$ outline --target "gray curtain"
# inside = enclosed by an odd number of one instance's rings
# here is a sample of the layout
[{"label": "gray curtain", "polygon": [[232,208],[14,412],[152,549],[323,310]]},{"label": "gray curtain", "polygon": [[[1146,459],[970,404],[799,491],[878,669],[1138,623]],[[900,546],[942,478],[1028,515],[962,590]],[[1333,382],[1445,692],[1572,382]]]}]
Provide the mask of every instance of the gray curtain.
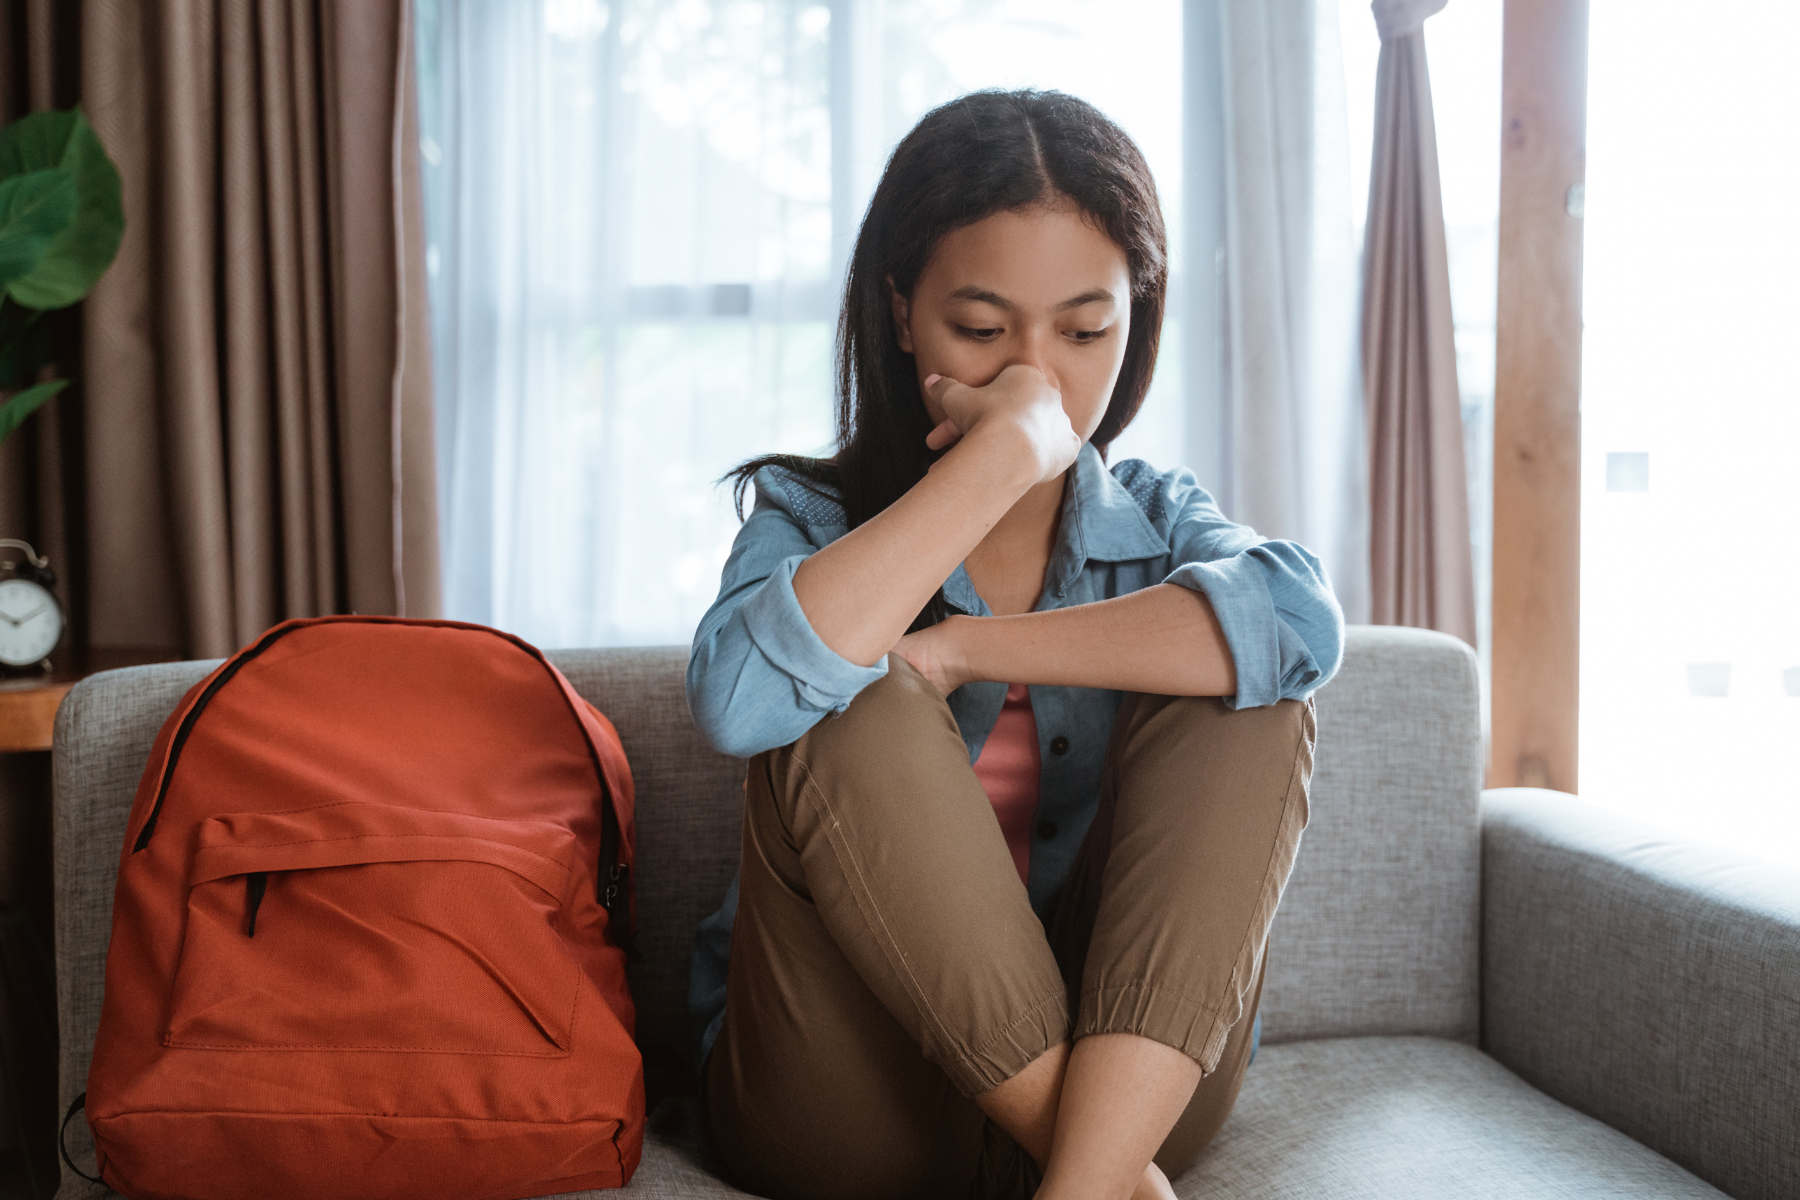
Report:
[{"label": "gray curtain", "polygon": [[78,667],[134,658],[224,655],[282,618],[341,611],[435,615],[439,589],[426,297],[409,4],[404,0],[11,0],[0,19],[13,44],[0,48],[0,95],[36,107],[80,101],[124,177],[127,230],[120,254],[60,343],[59,368],[78,383],[9,439],[0,462],[0,533],[43,542],[63,575]]},{"label": "gray curtain", "polygon": [[1475,606],[1463,437],[1437,149],[1422,22],[1447,0],[1376,0],[1372,7],[1381,33],[1368,216],[1365,236],[1362,340],[1370,471],[1372,621],[1436,629],[1476,643]]}]

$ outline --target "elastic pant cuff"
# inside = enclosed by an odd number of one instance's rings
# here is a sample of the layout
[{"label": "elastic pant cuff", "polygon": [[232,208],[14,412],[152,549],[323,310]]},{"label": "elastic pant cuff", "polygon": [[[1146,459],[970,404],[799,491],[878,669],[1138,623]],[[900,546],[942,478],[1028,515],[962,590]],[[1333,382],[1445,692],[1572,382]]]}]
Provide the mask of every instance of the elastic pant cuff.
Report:
[{"label": "elastic pant cuff", "polygon": [[1054,1046],[1070,1039],[1070,1023],[1065,994],[1060,989],[1039,1001],[1020,1016],[979,1045],[966,1048],[953,1060],[940,1063],[953,1084],[964,1097],[971,1098],[991,1090],[1010,1079]]},{"label": "elastic pant cuff", "polygon": [[1242,1004],[1232,1005],[1233,1012],[1220,1012],[1171,988],[1159,987],[1143,980],[1116,985],[1105,985],[1082,993],[1079,1016],[1074,1033],[1076,1039],[1097,1034],[1132,1033],[1180,1050],[1199,1064],[1204,1076],[1216,1070],[1232,1027],[1242,1015]]}]

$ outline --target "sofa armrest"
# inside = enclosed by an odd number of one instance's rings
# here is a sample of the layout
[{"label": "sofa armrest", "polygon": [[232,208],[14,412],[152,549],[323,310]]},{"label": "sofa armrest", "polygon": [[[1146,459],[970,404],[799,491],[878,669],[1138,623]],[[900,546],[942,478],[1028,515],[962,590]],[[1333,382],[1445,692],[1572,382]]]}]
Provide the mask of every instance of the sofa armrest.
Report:
[{"label": "sofa armrest", "polygon": [[1800,1175],[1800,872],[1698,844],[1552,791],[1504,788],[1483,798],[1482,1040],[1489,1053],[1538,1088],[1645,1143],[1737,1198],[1788,1197]]}]

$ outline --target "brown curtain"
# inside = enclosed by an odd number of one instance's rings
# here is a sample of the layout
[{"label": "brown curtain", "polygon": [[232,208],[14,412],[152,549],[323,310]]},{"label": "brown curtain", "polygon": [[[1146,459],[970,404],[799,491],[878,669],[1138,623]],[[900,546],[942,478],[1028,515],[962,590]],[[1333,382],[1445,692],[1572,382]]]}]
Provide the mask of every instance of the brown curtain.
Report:
[{"label": "brown curtain", "polygon": [[[64,602],[74,627],[83,623],[82,598],[68,587],[71,575],[80,573],[71,557],[80,539],[70,534],[84,523],[80,388],[76,385],[52,400],[0,446],[0,537],[24,538],[49,559],[62,578]],[[8,123],[36,109],[70,106],[77,102],[78,55],[73,11],[50,0],[0,0],[0,123]],[[55,359],[60,365],[79,361],[81,349],[81,308],[77,307],[45,315]],[[66,665],[66,645],[52,656],[59,666]]]},{"label": "brown curtain", "polygon": [[0,48],[0,94],[13,110],[80,102],[123,174],[127,230],[118,260],[79,311],[60,318],[61,369],[78,382],[11,438],[0,459],[0,531],[41,541],[64,577],[79,665],[123,656],[225,655],[283,617],[343,611],[435,615],[439,596],[424,249],[409,4],[394,0],[0,0],[8,42]]},{"label": "brown curtain", "polygon": [[1444,7],[1445,0],[1378,0],[1372,5],[1381,33],[1364,268],[1363,353],[1370,455],[1372,614],[1374,623],[1426,627],[1453,634],[1473,645],[1477,636],[1462,423],[1433,110],[1422,27],[1424,19]]}]

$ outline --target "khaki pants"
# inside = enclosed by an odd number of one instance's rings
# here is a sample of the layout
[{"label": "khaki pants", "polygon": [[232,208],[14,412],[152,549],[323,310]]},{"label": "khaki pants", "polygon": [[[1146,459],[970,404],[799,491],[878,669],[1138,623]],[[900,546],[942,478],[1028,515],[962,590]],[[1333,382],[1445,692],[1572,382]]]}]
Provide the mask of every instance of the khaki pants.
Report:
[{"label": "khaki pants", "polygon": [[1314,728],[1311,705],[1293,701],[1233,713],[1217,699],[1128,696],[1111,732],[1101,804],[1047,930],[1035,916],[949,709],[923,677],[896,656],[887,675],[791,746],[759,755],[749,767],[739,905],[730,954],[727,1015],[705,1073],[706,1106],[717,1149],[742,1187],[779,1200],[1030,1197],[1041,1171],[973,1102],[1063,1039],[1130,1031],[1182,1050],[1202,1065],[1203,1079],[1156,1160],[1172,1176],[1191,1164],[1229,1115],[1247,1063],[1268,928],[1307,819]]}]

